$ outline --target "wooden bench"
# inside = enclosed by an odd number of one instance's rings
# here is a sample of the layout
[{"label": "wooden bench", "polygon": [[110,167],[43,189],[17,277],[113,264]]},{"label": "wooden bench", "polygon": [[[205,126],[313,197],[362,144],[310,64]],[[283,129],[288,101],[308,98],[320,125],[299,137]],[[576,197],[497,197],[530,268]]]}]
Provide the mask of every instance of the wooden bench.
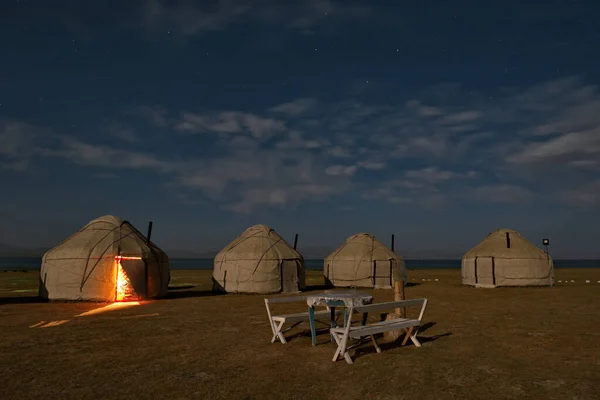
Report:
[{"label": "wooden bench", "polygon": [[[287,297],[265,298],[264,300],[273,336],[270,343],[274,343],[278,339],[285,344],[287,342],[283,334],[284,333],[292,329],[301,323],[309,321],[309,311],[290,314],[284,314],[272,315],[270,308],[270,304],[276,304],[300,301],[306,301],[306,296],[295,296],[293,297]],[[332,319],[342,314],[339,310],[335,310],[334,314],[327,306],[327,310],[318,311],[314,311],[315,321],[330,326],[330,322],[326,323],[316,319],[318,318],[328,317]],[[292,323],[292,325],[284,330],[282,330],[284,323]]]},{"label": "wooden bench", "polygon": [[[350,339],[357,340],[361,340],[369,335],[378,354],[382,352],[377,343],[374,335],[385,332],[392,331],[406,330],[406,335],[401,345],[405,345],[409,337],[416,347],[422,347],[416,336],[427,304],[427,299],[424,298],[420,299],[415,299],[372,304],[358,307],[350,308],[348,322],[345,327],[335,328],[330,329],[338,347],[333,358],[334,363],[342,355],[349,364],[353,363],[348,351],[352,348],[347,344]],[[415,319],[407,318],[402,318],[390,319],[375,323],[352,326],[351,316],[355,313],[373,313],[392,310],[398,308],[416,307],[421,306],[419,317]]]}]

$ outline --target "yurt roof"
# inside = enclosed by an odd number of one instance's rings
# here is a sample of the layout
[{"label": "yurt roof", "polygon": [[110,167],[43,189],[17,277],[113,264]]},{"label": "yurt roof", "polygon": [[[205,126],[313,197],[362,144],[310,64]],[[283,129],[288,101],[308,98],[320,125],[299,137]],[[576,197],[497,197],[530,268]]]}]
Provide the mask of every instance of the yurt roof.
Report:
[{"label": "yurt roof", "polygon": [[87,224],[85,225],[86,227],[95,223],[102,222],[108,223],[116,226],[120,226],[123,222],[128,222],[121,218],[113,215],[105,215],[100,217],[99,217],[91,221]]},{"label": "yurt roof", "polygon": [[368,233],[361,232],[347,238],[339,247],[326,257],[327,260],[334,259],[353,259],[362,258],[368,254],[372,254],[372,259],[377,260],[386,260],[393,259],[402,260],[402,258],[383,243]]},{"label": "yurt roof", "polygon": [[262,224],[258,224],[248,228],[239,236],[231,242],[216,255],[215,260],[231,259],[262,260],[302,259],[301,255],[273,229],[266,225]]},{"label": "yurt roof", "polygon": [[[77,254],[88,252],[87,248],[95,248],[101,241],[105,245],[110,242],[106,241],[108,235],[112,232],[117,236],[121,228],[128,232],[112,244],[116,246],[120,243],[126,243],[126,248],[123,249],[124,252],[131,251],[135,248],[142,250],[145,253],[150,251],[150,248],[161,253],[165,256],[167,254],[152,242],[148,242],[144,235],[140,232],[129,222],[119,217],[111,215],[104,215],[89,222],[73,234],[46,252],[43,259],[50,257],[54,258],[59,257],[73,257]],[[98,224],[106,224],[111,228],[107,230],[106,227],[94,227]],[[126,242],[121,241],[126,239]]]},{"label": "yurt roof", "polygon": [[[498,229],[488,234],[481,242],[466,253],[463,258],[487,257],[504,258],[541,259],[545,259],[549,257],[544,251],[527,240],[521,234],[514,230],[510,229]],[[508,235],[508,243],[507,240],[507,233]],[[510,242],[510,247],[507,246]]]}]

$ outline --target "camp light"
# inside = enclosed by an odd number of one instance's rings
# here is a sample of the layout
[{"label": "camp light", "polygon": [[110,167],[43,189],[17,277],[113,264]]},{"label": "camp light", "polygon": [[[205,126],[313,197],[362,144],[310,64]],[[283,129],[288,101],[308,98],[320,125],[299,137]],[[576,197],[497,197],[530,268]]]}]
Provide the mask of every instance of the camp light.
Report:
[{"label": "camp light", "polygon": [[121,263],[122,260],[141,260],[141,257],[137,257],[115,256],[116,276],[116,289],[115,300],[116,302],[131,301],[139,301],[140,298],[135,291],[128,276]]}]

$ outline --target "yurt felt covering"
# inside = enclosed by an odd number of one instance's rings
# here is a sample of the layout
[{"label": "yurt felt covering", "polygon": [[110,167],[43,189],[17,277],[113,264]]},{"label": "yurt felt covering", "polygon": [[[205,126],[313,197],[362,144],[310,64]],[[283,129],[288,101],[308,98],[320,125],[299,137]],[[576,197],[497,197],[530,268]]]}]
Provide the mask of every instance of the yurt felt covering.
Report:
[{"label": "yurt felt covering", "polygon": [[553,261],[547,253],[534,245],[514,230],[506,229],[501,229],[490,233],[484,240],[465,254],[462,260],[462,284],[484,287],[513,286],[541,286],[552,285],[554,281]]},{"label": "yurt felt covering", "polygon": [[106,215],[90,222],[73,235],[55,247],[46,252],[43,257],[40,273],[40,297],[52,300],[75,300],[108,301],[124,300],[118,298],[118,282],[124,275],[131,287],[125,292],[135,295],[135,299],[162,297],[167,294],[170,275],[168,256],[127,221],[111,215]]},{"label": "yurt felt covering", "polygon": [[391,288],[393,284],[393,275],[402,276],[406,282],[406,267],[403,259],[383,243],[368,233],[359,233],[350,237],[324,260],[324,274],[327,285],[337,287],[360,287]]},{"label": "yurt felt covering", "polygon": [[305,288],[305,274],[303,257],[275,231],[266,225],[255,225],[246,230],[217,254],[214,260],[213,279],[213,287],[214,291],[241,293],[264,293],[297,292]]}]

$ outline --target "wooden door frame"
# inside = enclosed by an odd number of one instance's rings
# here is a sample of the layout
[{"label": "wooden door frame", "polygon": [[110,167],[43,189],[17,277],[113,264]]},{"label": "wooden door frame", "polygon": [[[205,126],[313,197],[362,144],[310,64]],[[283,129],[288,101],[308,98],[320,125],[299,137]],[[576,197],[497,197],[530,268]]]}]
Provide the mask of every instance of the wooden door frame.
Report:
[{"label": "wooden door frame", "polygon": [[[492,282],[494,286],[496,285],[495,266],[495,257],[490,257],[487,256],[482,258],[491,258],[492,264]],[[475,284],[478,284],[478,269],[477,260],[480,256],[476,256],[474,262]]]}]

